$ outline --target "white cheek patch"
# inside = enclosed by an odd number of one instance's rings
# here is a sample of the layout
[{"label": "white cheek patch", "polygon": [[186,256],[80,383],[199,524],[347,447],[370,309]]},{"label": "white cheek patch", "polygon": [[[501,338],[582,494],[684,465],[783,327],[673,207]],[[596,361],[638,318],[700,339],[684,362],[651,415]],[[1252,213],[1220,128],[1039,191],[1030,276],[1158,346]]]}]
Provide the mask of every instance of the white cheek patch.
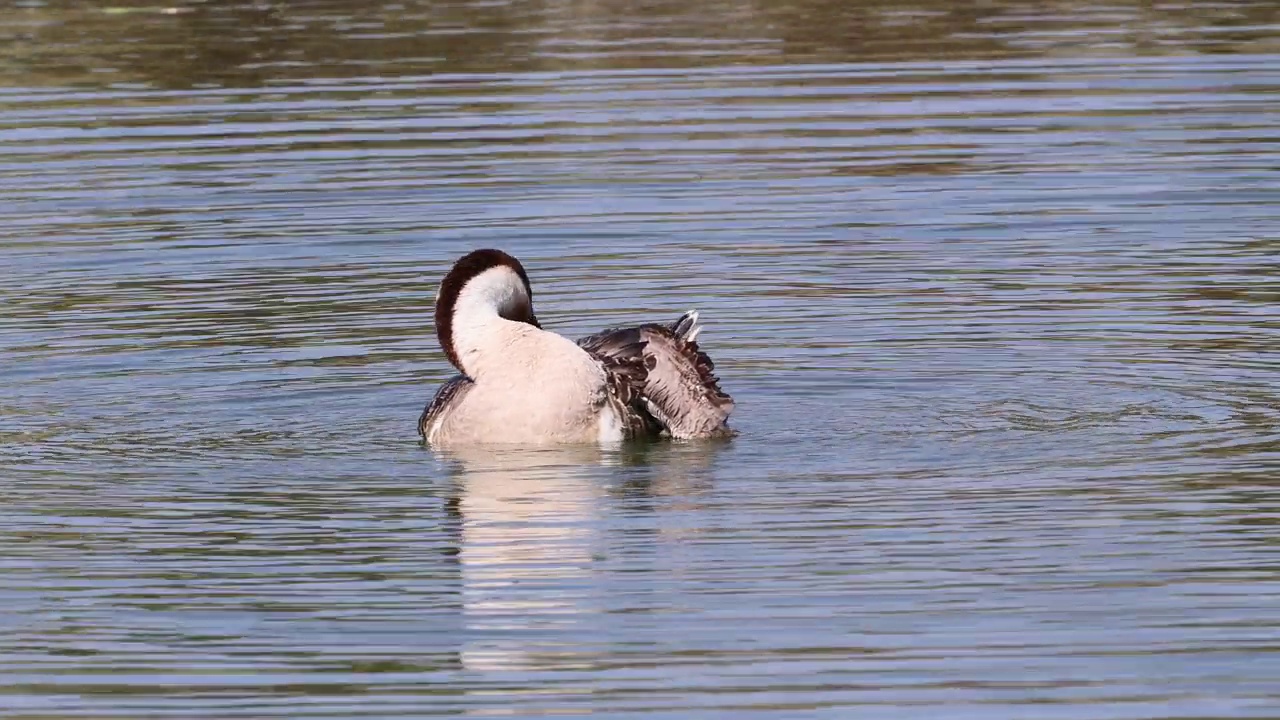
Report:
[{"label": "white cheek patch", "polygon": [[455,323],[467,316],[512,315],[521,308],[530,308],[531,301],[522,280],[516,272],[510,268],[503,266],[484,271],[468,282],[459,294],[454,310]]}]

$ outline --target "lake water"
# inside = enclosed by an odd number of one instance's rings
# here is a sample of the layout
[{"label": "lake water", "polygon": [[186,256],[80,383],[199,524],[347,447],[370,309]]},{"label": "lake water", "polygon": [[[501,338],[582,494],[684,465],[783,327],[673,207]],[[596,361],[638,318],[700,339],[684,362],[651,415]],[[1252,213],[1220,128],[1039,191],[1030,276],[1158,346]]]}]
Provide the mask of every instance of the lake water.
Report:
[{"label": "lake water", "polygon": [[[745,718],[1276,718],[1280,701],[1280,11],[1274,3],[840,3],[827,0],[549,3],[189,5],[26,3],[2,11],[0,52],[0,714],[13,718],[377,718],[457,715]],[[448,369],[429,317],[436,284],[453,259],[479,245],[507,248],[529,267],[543,324],[572,336],[698,308],[742,435],[726,443],[442,455],[419,446],[415,420]]]}]

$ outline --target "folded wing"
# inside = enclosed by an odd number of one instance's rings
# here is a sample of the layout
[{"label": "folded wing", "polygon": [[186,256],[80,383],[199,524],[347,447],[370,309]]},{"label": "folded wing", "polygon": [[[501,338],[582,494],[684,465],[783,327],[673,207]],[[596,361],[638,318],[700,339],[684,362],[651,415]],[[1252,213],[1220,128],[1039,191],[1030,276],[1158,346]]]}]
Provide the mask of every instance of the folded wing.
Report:
[{"label": "folded wing", "polygon": [[453,377],[440,387],[433,399],[425,408],[419,419],[418,432],[424,439],[431,440],[431,435],[437,423],[442,417],[444,412],[454,403],[459,402],[474,383],[464,375],[459,374]]},{"label": "folded wing", "polygon": [[644,368],[643,391],[628,397],[628,402],[651,418],[675,439],[723,437],[733,435],[726,422],[734,407],[734,400],[719,387],[712,360],[697,346],[696,338],[701,329],[696,312],[690,311],[670,325],[652,323],[633,327],[607,330],[579,340],[578,345],[603,360],[634,366],[638,360]]}]

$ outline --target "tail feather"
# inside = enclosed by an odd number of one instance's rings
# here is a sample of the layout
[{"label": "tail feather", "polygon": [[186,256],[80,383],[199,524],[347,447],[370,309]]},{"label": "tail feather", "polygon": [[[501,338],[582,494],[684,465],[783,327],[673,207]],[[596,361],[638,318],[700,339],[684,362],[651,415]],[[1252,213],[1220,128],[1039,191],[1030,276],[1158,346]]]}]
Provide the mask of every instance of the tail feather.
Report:
[{"label": "tail feather", "polygon": [[674,322],[670,326],[671,332],[678,337],[692,341],[701,328],[697,325],[699,318],[699,314],[697,310],[689,310]]}]

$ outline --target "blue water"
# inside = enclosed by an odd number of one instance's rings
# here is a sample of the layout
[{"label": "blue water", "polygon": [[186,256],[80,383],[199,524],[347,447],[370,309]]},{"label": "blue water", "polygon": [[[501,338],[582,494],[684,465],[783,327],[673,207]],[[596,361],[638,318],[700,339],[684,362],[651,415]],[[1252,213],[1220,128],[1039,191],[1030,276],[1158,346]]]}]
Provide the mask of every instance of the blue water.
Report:
[{"label": "blue water", "polygon": [[[1052,11],[996,2],[975,18],[940,4],[832,6],[805,4],[628,7],[494,4],[365,8],[338,2],[265,11],[239,5],[85,8],[48,4],[15,11],[0,89],[0,714],[16,718],[346,718],[454,715],[672,717],[1273,718],[1279,711],[1280,565],[1276,565],[1280,436],[1277,195],[1280,59],[1270,42],[1280,21],[1264,3],[1231,2],[1157,12],[1087,4]],[[504,247],[528,267],[543,325],[574,337],[619,323],[670,319],[696,306],[742,435],[728,443],[445,454],[418,445],[417,414],[450,370],[435,341],[430,312],[436,285],[455,257],[477,246]]]}]

